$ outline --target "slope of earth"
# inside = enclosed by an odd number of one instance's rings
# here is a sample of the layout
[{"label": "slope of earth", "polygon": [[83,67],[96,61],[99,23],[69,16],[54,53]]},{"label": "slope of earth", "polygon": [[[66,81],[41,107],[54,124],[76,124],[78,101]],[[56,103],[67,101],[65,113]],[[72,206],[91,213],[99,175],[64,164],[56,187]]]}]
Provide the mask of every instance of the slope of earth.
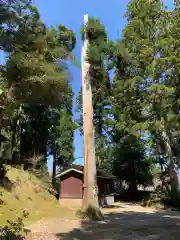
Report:
[{"label": "slope of earth", "polygon": [[160,211],[156,210],[152,208],[144,208],[140,206],[136,205],[126,204],[121,204],[118,208],[109,209],[104,211],[105,215],[105,220],[101,222],[95,222],[84,220],[83,221],[77,220],[73,220],[61,218],[52,218],[48,220],[44,221],[37,222],[36,224],[31,225],[32,233],[28,236],[27,240],[91,240],[95,239],[100,240],[180,240],[180,212]]},{"label": "slope of earth", "polygon": [[0,226],[3,226],[7,220],[13,220],[17,218],[17,216],[22,215],[23,210],[27,210],[29,212],[29,216],[27,219],[26,224],[42,219],[45,219],[51,217],[66,217],[70,216],[73,217],[72,210],[67,207],[60,207],[58,202],[48,191],[47,185],[33,174],[23,170],[15,168],[9,167],[7,174],[7,179],[5,180],[3,185],[0,185]]}]

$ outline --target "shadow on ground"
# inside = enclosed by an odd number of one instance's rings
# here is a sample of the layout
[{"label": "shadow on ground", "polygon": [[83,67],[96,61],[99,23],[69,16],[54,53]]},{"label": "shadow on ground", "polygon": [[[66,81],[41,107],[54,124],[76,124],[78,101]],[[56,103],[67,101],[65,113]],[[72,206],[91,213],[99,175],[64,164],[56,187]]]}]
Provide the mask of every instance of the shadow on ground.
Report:
[{"label": "shadow on ground", "polygon": [[56,235],[58,240],[101,240],[162,240],[180,240],[180,213],[176,212],[168,212],[160,211],[153,213],[129,212],[111,212],[105,215],[105,220],[102,222],[93,222],[85,220],[81,221],[81,227],[66,233],[57,233]]},{"label": "shadow on ground", "polygon": [[104,211],[106,209],[119,209],[120,208],[121,209],[125,207],[118,205],[108,205],[103,207]]}]

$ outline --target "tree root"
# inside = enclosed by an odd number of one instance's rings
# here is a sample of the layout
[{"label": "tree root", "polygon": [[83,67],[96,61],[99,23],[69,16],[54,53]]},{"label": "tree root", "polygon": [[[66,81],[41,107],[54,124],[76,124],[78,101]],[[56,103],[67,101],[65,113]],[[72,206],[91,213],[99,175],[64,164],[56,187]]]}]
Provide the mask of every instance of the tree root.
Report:
[{"label": "tree root", "polygon": [[104,217],[102,213],[100,208],[94,205],[89,205],[87,208],[79,210],[77,213],[78,216],[83,219],[89,219],[95,221],[100,221],[104,220]]}]

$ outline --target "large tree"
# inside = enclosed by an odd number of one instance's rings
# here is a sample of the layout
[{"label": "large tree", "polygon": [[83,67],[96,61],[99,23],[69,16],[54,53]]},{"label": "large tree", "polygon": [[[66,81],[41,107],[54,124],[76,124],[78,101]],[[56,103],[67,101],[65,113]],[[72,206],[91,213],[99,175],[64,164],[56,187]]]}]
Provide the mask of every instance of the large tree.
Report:
[{"label": "large tree", "polygon": [[[177,86],[174,82],[174,80],[178,79],[175,69],[177,69],[176,52],[174,48],[177,48],[177,36],[174,35],[175,23],[177,23],[177,8],[172,12],[166,11],[162,3],[159,1],[151,0],[143,1],[139,0],[135,1],[132,0],[128,5],[126,15],[128,23],[124,31],[124,41],[131,54],[134,55],[132,73],[135,77],[139,76],[142,80],[142,82],[139,86],[140,93],[144,89],[142,102],[143,104],[143,114],[146,118],[143,125],[154,137],[158,150],[164,154],[166,161],[169,173],[171,185],[171,189],[176,192],[179,188],[179,185],[176,172],[172,147],[175,135],[178,128],[178,111],[172,107],[177,106],[177,99],[176,95],[177,91]],[[173,34],[174,39],[172,37]]]},{"label": "large tree", "polygon": [[[37,9],[32,5],[30,1],[4,1],[1,5],[3,9],[3,14],[1,17],[1,49],[8,53],[6,64],[1,67],[1,79],[3,90],[1,97],[3,104],[3,119],[4,126],[0,129],[6,131],[10,139],[9,143],[11,150],[11,157],[13,161],[17,163],[15,160],[18,155],[18,163],[33,163],[33,166],[41,166],[43,162],[46,164],[46,153],[49,142],[53,142],[53,146],[57,142],[58,134],[58,121],[63,118],[62,111],[68,112],[69,117],[65,119],[72,125],[72,89],[67,67],[64,60],[69,58],[75,46],[76,41],[74,33],[62,25],[58,25],[57,28],[52,27],[48,28],[41,20]],[[68,140],[73,144],[72,128],[65,137],[64,142]],[[72,147],[69,159],[73,156],[73,148]],[[56,128],[56,135],[53,133]]]},{"label": "large tree", "polygon": [[[107,67],[108,59],[108,44],[107,35],[104,27],[99,20],[94,18],[90,18],[86,25],[82,34],[82,39],[88,40],[88,48],[84,50],[84,63],[85,67],[90,69],[84,69],[83,75],[85,84],[82,90],[82,94],[83,106],[80,106],[83,111],[83,120],[84,118],[83,127],[84,135],[85,157],[87,153],[87,162],[85,161],[85,181],[85,185],[83,203],[83,211],[91,214],[94,213],[94,218],[101,219],[102,217],[98,204],[98,200],[97,191],[93,192],[96,187],[96,162],[94,151],[96,152],[96,148],[100,147],[100,142],[103,141],[104,135],[103,130],[104,112],[104,108],[107,104],[106,99],[108,98],[110,91],[110,82],[108,74],[108,65]],[[91,118],[92,113],[92,120],[88,120]],[[96,144],[94,147],[94,140]],[[80,105],[81,103],[81,97],[80,99]],[[85,101],[88,101],[87,105]]]},{"label": "large tree", "polygon": [[[114,43],[108,40],[108,37],[106,32],[105,27],[98,19],[94,18],[90,18],[88,23],[87,30],[87,36],[89,43],[88,51],[87,55],[87,59],[90,65],[89,74],[90,79],[92,87],[93,115],[93,121],[95,129],[95,139],[97,163],[98,169],[102,163],[103,165],[104,157],[103,153],[105,144],[108,148],[108,144],[107,133],[108,129],[105,123],[106,115],[107,117],[108,111],[107,106],[109,106],[110,101],[111,87],[111,83],[109,75],[109,70],[113,68],[110,60],[112,56],[112,50],[114,46]],[[79,121],[79,125],[82,134],[82,127],[82,90],[80,90],[78,98],[78,111],[81,112]],[[82,30],[82,39],[84,39],[84,33]]]}]

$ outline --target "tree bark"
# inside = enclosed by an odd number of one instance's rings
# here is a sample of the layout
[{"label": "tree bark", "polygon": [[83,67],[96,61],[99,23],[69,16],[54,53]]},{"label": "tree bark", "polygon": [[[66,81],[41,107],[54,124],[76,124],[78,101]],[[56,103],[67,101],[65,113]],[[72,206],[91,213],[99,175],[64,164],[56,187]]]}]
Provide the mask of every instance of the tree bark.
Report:
[{"label": "tree bark", "polygon": [[[92,93],[90,78],[89,75],[89,64],[87,61],[87,52],[88,42],[85,35],[84,45],[82,51],[82,87],[83,119],[84,142],[84,188],[82,206],[82,212],[88,217],[94,220],[102,220],[103,216],[100,209],[99,205],[98,196],[98,190],[96,176],[96,170],[95,147],[94,133],[93,116]],[[85,14],[85,26],[88,20]]]},{"label": "tree bark", "polygon": [[137,185],[137,181],[135,180],[137,180],[137,176],[135,175],[137,175],[136,170],[136,164],[134,160],[132,160],[131,165],[131,181],[129,181],[129,190],[130,198],[133,200],[135,200],[137,196],[138,189]]},{"label": "tree bark", "polygon": [[[166,130],[165,123],[163,123],[162,136],[163,141],[165,146],[165,152],[167,159],[168,171],[170,179],[171,190],[176,192],[179,196],[180,190],[180,188],[177,173],[175,166],[174,159],[173,160],[173,155],[170,142],[170,139],[168,135]],[[162,122],[164,122],[164,119],[162,119]]]}]

